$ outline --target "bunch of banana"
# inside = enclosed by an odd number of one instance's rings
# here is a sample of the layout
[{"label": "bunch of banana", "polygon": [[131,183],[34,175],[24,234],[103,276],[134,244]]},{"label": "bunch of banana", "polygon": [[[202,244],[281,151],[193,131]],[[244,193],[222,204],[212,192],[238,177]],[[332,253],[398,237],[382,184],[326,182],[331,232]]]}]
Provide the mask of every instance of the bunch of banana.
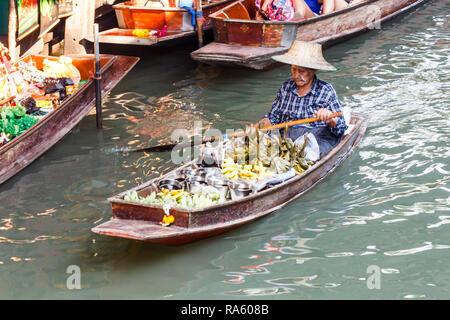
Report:
[{"label": "bunch of banana", "polygon": [[168,195],[169,195],[171,199],[177,202],[180,202],[183,197],[189,196],[191,195],[187,192],[183,190],[170,190],[163,188],[161,188],[161,192],[156,195],[160,196],[162,198]]},{"label": "bunch of banana", "polygon": [[222,168],[222,174],[228,179],[236,179],[240,178],[243,179],[256,180],[260,180],[269,177],[273,177],[274,173],[264,166],[262,162],[255,159],[249,164],[243,164],[241,165],[234,163],[233,159],[229,158],[226,158],[223,163]]},{"label": "bunch of banana", "polygon": [[256,180],[257,180],[257,174],[252,172],[252,171],[246,169],[243,169],[239,170],[239,177],[243,179]]},{"label": "bunch of banana", "polygon": [[226,158],[223,163],[222,166],[222,174],[228,179],[237,179],[239,176],[240,165],[236,164],[232,158]]}]

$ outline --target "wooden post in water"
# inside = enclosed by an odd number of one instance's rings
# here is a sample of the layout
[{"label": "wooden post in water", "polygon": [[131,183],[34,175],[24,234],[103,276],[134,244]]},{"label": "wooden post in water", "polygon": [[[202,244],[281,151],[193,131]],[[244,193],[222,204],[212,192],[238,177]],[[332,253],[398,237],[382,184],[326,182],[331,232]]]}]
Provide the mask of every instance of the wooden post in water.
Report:
[{"label": "wooden post in water", "polygon": [[8,31],[8,47],[11,60],[12,64],[16,62],[16,39],[17,23],[16,4],[16,0],[10,0],[9,16]]},{"label": "wooden post in water", "polygon": [[197,14],[197,13],[202,12],[202,0],[194,0],[195,2],[196,20],[197,29],[198,39],[199,48],[201,48],[203,45],[203,34],[202,17],[198,17]]},{"label": "wooden post in water", "polygon": [[98,24],[94,24],[94,42],[95,64],[95,72],[94,77],[96,97],[96,118],[97,128],[102,129],[102,100],[101,73],[101,69],[99,53],[99,37],[98,35],[99,31]]}]

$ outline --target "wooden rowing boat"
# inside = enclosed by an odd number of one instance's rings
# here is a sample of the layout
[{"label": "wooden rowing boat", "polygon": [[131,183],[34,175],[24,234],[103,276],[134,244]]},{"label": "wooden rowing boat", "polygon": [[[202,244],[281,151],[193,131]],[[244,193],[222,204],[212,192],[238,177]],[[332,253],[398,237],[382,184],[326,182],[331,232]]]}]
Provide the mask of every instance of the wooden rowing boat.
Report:
[{"label": "wooden rowing boat", "polygon": [[[150,46],[158,43],[195,36],[196,32],[191,23],[191,14],[185,9],[168,7],[168,8],[143,7],[134,5],[133,1],[129,1],[114,6],[117,18],[119,28],[115,28],[104,31],[99,34],[99,41],[102,43],[107,43],[123,45],[131,45]],[[212,22],[209,16],[213,13],[228,5],[233,0],[202,0],[202,13],[205,20],[203,27],[204,30],[212,29]],[[164,34],[153,37],[141,37],[133,36],[133,30],[138,29],[156,30],[159,31],[163,30],[164,26],[168,26]]]},{"label": "wooden rowing boat", "polygon": [[238,0],[209,16],[213,21],[215,41],[191,53],[191,57],[195,60],[209,64],[237,65],[257,69],[264,69],[275,63],[270,57],[287,52],[294,40],[318,42],[327,47],[371,29],[380,28],[381,24],[399,15],[407,12],[426,2],[428,0],[369,0],[326,15],[318,16],[314,18],[288,22],[272,21],[260,21],[254,20],[255,11],[254,0]]},{"label": "wooden rowing boat", "polygon": [[[337,168],[342,161],[347,158],[356,147],[364,134],[367,126],[367,116],[353,113],[351,123],[352,129],[344,138],[337,147],[330,151],[326,156],[305,172],[271,188],[255,193],[241,199],[228,201],[224,203],[196,210],[189,210],[176,207],[169,210],[175,218],[173,225],[166,227],[158,225],[164,214],[161,206],[144,204],[126,201],[122,198],[129,191],[135,191],[141,196],[147,196],[152,192],[155,180],[149,181],[132,189],[108,199],[111,203],[114,218],[91,229],[95,233],[117,237],[173,245],[180,245],[220,234],[269,214],[301,196]],[[159,179],[166,177],[176,170],[173,170]],[[192,166],[191,163],[184,166]]]},{"label": "wooden rowing boat", "polygon": [[[56,109],[46,115],[31,128],[19,136],[4,145],[0,147],[0,184],[13,176],[32,162],[56,143],[78,123],[92,108],[95,102],[94,80],[90,78],[94,73],[94,62],[95,60],[93,55],[84,55],[80,56],[71,56],[73,64],[80,72],[82,80],[88,81],[72,95],[64,100]],[[137,62],[140,58],[124,56],[101,55],[102,87],[102,95],[104,95],[112,89],[128,72]],[[58,60],[58,57],[52,57],[36,55],[30,55],[21,59],[26,62],[34,62],[38,69],[42,69],[44,59]]]}]

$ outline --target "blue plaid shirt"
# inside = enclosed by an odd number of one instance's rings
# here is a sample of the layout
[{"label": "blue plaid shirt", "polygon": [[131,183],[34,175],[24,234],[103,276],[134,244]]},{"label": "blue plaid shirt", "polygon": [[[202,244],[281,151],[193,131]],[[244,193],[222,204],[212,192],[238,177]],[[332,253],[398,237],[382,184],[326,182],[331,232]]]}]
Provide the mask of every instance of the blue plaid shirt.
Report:
[{"label": "blue plaid shirt", "polygon": [[[271,111],[263,117],[270,120],[272,124],[276,124],[314,117],[314,112],[321,108],[326,108],[334,113],[338,112],[342,112],[340,103],[336,93],[332,85],[319,79],[315,76],[311,90],[306,95],[302,96],[298,94],[296,82],[292,79],[287,80],[278,91],[277,95],[273,103]],[[336,136],[342,135],[348,127],[345,122],[343,117],[337,117],[337,125],[333,128],[329,127],[331,132]],[[325,122],[319,121],[308,124],[309,127],[327,126]]]}]

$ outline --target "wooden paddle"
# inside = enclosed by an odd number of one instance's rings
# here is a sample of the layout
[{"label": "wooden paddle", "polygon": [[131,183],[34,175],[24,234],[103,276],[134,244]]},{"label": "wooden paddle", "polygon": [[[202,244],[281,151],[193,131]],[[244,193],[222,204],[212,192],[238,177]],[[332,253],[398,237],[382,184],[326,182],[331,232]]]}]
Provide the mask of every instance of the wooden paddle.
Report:
[{"label": "wooden paddle", "polygon": [[[175,143],[155,146],[138,149],[131,149],[117,150],[120,152],[139,152],[143,151],[152,152],[158,152],[167,151],[173,149],[176,145],[180,148],[190,147],[191,146],[204,144],[208,142],[213,142],[222,138],[226,138],[239,137],[245,135],[245,131],[239,131],[226,136],[227,137],[214,136],[209,138],[203,139],[199,137],[196,139],[191,139],[191,141],[186,143]],[[264,127],[259,130],[265,131],[283,128],[291,127],[296,125],[318,121],[317,117],[313,117],[311,118],[303,119]],[[342,116],[342,112],[338,112],[330,115],[329,119],[336,117]],[[194,143],[200,141],[202,143]]]}]

